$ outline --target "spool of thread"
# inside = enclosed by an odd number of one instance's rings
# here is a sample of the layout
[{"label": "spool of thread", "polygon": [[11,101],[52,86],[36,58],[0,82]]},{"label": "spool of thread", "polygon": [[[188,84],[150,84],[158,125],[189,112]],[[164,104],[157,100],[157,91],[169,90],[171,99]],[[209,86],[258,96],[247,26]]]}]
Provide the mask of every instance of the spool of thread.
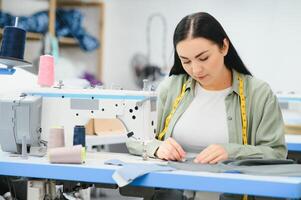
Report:
[{"label": "spool of thread", "polygon": [[42,55],[41,57],[40,55],[39,68],[38,79],[38,83],[40,86],[47,87],[51,87],[54,83],[54,60],[53,56],[49,55]]},{"label": "spool of thread", "polygon": [[48,141],[48,148],[52,148],[63,147],[65,146],[64,131],[64,128],[62,127],[55,127],[57,128],[52,128],[49,130]]},{"label": "spool of thread", "polygon": [[73,143],[73,145],[82,145],[83,147],[87,146],[84,144],[86,144],[85,137],[86,136],[85,131],[85,126],[80,125],[76,125],[74,128]]},{"label": "spool of thread", "polygon": [[8,26],[4,28],[3,37],[0,53],[0,56],[7,57],[15,58],[23,60],[25,48],[26,35],[26,31],[20,28],[12,26]]},{"label": "spool of thread", "polygon": [[70,147],[65,147],[55,148],[49,149],[49,159],[50,163],[72,164],[80,164],[84,162],[85,162],[85,147],[84,149],[81,145],[78,145]]}]

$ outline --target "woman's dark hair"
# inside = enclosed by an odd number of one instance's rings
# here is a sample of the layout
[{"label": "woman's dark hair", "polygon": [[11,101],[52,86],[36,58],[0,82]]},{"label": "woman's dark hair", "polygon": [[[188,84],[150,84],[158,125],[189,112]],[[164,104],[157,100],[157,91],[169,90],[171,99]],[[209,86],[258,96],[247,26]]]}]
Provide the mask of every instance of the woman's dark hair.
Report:
[{"label": "woman's dark hair", "polygon": [[207,13],[203,12],[198,13],[192,14],[185,17],[180,21],[175,30],[173,39],[174,51],[174,64],[171,70],[169,75],[187,74],[183,67],[179,57],[176,50],[176,46],[180,41],[184,40],[189,37],[196,38],[200,37],[205,38],[217,44],[220,48],[223,47],[225,37],[229,42],[229,47],[228,52],[224,59],[225,64],[228,69],[233,69],[240,73],[245,74],[252,75],[246,67],[235,49],[226,33],[221,25],[214,17]]}]

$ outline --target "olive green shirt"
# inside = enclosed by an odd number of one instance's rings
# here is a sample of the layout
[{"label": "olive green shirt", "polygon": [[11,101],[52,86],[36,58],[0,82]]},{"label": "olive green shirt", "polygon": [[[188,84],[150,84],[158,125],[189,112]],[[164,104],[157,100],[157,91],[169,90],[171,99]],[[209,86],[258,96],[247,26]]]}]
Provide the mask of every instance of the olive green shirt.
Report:
[{"label": "olive green shirt", "polygon": [[[221,144],[226,150],[230,158],[235,159],[251,158],[274,159],[285,159],[287,155],[287,150],[284,137],[284,124],[280,108],[276,97],[273,93],[268,84],[251,76],[240,74],[244,82],[244,94],[246,98],[247,125],[248,145],[242,145],[242,126],[240,105],[239,90],[238,72],[232,70],[232,89],[225,99],[226,110],[229,139],[229,143]],[[165,120],[171,111],[174,100],[180,94],[183,84],[187,81],[185,94],[171,120],[164,139],[172,137],[174,127],[180,117],[184,112],[192,101],[194,97],[194,89],[196,81],[186,74],[180,75],[173,75],[169,77],[161,83],[158,89],[157,110],[158,115],[157,120],[157,130],[159,134],[163,129],[165,124]],[[126,143],[128,149],[131,154],[141,155],[143,150],[142,142],[129,138]],[[162,142],[156,139],[152,139],[144,148],[150,157],[155,157],[155,153]],[[201,125],[197,119],[191,119],[192,125]]]}]

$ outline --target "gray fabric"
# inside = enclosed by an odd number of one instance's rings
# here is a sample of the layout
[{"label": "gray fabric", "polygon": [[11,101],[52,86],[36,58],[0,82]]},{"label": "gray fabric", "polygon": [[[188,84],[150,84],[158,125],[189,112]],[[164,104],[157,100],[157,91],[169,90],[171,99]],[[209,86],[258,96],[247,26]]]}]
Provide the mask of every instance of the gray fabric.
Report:
[{"label": "gray fabric", "polygon": [[265,175],[284,176],[297,177],[301,177],[301,165],[299,164],[279,164],[277,165],[273,165],[253,166],[243,166],[235,167],[235,170],[239,171],[244,174],[257,175]]},{"label": "gray fabric", "polygon": [[253,166],[266,165],[270,165],[287,164],[293,164],[296,162],[293,160],[289,159],[283,160],[285,159],[244,159],[242,160],[228,160],[221,162],[224,164],[236,166]]},{"label": "gray fabric", "polygon": [[194,171],[201,171],[210,172],[221,173],[228,169],[230,169],[231,167],[228,168],[227,165],[218,164],[214,165],[208,164],[201,164],[195,163],[193,162],[193,158],[189,159],[187,159],[187,160],[183,162],[170,161],[169,160],[168,165],[175,168],[179,170]]},{"label": "gray fabric", "polygon": [[177,169],[191,171],[200,171],[220,173],[238,173],[254,175],[267,175],[288,176],[292,176],[297,177],[301,176],[301,164],[287,164],[294,162],[291,160],[273,160],[253,159],[234,161],[225,161],[214,165],[210,164],[205,164],[193,163],[193,159],[189,159],[184,162],[175,162],[173,161],[169,162],[169,166],[173,167]]}]

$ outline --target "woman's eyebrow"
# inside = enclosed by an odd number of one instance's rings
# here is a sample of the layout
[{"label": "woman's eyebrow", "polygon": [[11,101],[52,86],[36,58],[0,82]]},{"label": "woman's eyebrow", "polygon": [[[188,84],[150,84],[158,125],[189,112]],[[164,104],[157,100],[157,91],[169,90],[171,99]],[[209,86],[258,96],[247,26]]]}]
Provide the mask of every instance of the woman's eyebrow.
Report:
[{"label": "woman's eyebrow", "polygon": [[209,51],[210,50],[205,50],[207,51],[204,51],[196,55],[195,58],[197,58],[204,54],[205,53]]},{"label": "woman's eyebrow", "polygon": [[[209,51],[210,50],[205,50],[207,51],[204,51],[196,55],[195,58],[198,58],[199,57],[205,53]],[[189,58],[182,56],[178,56],[181,57],[183,59],[189,59]]]}]

